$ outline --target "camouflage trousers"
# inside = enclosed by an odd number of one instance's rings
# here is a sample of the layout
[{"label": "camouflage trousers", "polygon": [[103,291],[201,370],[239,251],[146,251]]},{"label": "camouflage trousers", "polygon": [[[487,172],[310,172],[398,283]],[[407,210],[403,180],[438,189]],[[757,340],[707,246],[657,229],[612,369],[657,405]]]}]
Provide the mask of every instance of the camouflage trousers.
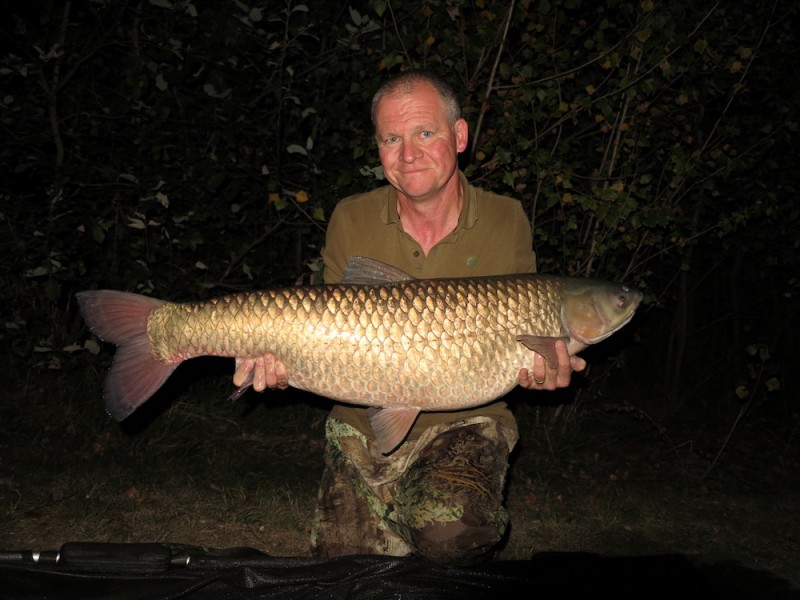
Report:
[{"label": "camouflage trousers", "polygon": [[325,470],[320,488],[311,544],[314,556],[327,557],[360,554],[404,556],[412,553],[440,563],[469,564],[489,557],[507,529],[508,515],[502,504],[509,454],[517,440],[517,430],[488,417],[479,416],[451,423],[445,423],[428,428],[417,441],[407,441],[389,456],[383,456],[374,443],[355,428],[337,419],[329,418],[326,424]]}]

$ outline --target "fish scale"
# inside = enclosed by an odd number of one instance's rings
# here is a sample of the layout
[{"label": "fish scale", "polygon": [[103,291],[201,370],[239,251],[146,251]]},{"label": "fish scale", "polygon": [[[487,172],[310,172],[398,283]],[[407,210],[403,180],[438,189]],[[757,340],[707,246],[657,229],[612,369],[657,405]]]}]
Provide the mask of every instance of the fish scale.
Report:
[{"label": "fish scale", "polygon": [[[153,311],[148,321],[148,335],[156,357],[168,363],[203,355],[250,357],[272,352],[285,363],[292,385],[337,400],[387,407],[412,404],[424,410],[466,408],[499,396],[515,385],[517,371],[530,362],[530,352],[514,338],[520,333],[562,338],[565,334],[558,309],[559,281],[551,278],[510,276],[502,278],[404,282],[393,286],[312,286],[234,295],[203,303],[165,304]],[[490,373],[505,373],[505,378],[490,377]],[[517,311],[504,309],[513,302]],[[438,391],[434,398],[429,395],[430,388]]]},{"label": "fish scale", "polygon": [[[336,285],[303,286],[231,295],[203,302],[175,303],[109,290],[79,292],[77,297],[87,323],[98,336],[119,346],[104,392],[109,413],[122,420],[155,392],[181,361],[204,355],[254,358],[271,352],[284,363],[292,386],[340,401],[380,408],[371,420],[382,449],[398,444],[420,410],[459,410],[491,402],[515,386],[519,369],[531,365],[531,350],[541,353],[551,365],[555,360],[554,341],[564,338],[571,354],[612,334],[630,320],[642,297],[641,292],[605,281],[532,274],[469,278],[416,280],[381,263],[364,259],[354,262],[355,281]],[[373,281],[372,268],[391,281]]]}]

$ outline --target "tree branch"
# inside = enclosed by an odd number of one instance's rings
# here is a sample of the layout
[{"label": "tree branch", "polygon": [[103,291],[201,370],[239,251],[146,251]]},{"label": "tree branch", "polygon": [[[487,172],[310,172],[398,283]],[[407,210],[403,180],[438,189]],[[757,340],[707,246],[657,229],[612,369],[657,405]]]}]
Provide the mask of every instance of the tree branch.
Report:
[{"label": "tree branch", "polygon": [[485,93],[475,131],[470,158],[470,162],[474,161],[478,141],[484,117],[489,108],[488,101],[494,87],[494,82],[499,63],[508,34],[510,24],[515,5],[516,0],[512,0],[506,16],[502,38],[496,54],[495,60]]}]

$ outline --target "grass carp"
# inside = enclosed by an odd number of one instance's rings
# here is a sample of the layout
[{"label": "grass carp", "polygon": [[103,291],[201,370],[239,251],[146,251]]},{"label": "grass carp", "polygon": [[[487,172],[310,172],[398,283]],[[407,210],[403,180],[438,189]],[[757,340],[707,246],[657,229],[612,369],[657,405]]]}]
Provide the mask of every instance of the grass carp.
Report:
[{"label": "grass carp", "polygon": [[601,280],[530,274],[467,278],[417,280],[391,266],[369,259],[354,256],[348,263],[342,284],[292,287],[231,295],[202,302],[173,303],[135,294],[110,290],[83,291],[77,294],[80,309],[92,333],[118,347],[103,390],[108,412],[118,420],[124,419],[155,393],[182,361],[198,356],[255,357],[271,351],[285,364],[291,385],[338,401],[372,407],[370,421],[381,451],[388,453],[401,443],[420,411],[459,410],[488,403],[514,388],[519,370],[532,364],[531,349],[553,364],[555,340],[564,339],[571,355],[609,336],[629,322],[643,296],[638,290]]}]

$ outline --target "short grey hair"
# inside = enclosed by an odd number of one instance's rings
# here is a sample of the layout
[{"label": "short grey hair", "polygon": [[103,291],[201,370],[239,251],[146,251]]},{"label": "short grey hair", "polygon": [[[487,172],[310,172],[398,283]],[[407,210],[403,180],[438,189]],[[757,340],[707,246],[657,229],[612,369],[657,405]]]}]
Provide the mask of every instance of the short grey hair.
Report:
[{"label": "short grey hair", "polygon": [[401,72],[395,75],[382,84],[373,97],[371,107],[371,117],[373,126],[376,126],[376,110],[379,103],[386,95],[399,93],[410,94],[419,83],[427,83],[434,87],[443,102],[446,117],[451,127],[461,116],[461,109],[459,100],[452,86],[441,77],[432,71],[418,69]]}]

